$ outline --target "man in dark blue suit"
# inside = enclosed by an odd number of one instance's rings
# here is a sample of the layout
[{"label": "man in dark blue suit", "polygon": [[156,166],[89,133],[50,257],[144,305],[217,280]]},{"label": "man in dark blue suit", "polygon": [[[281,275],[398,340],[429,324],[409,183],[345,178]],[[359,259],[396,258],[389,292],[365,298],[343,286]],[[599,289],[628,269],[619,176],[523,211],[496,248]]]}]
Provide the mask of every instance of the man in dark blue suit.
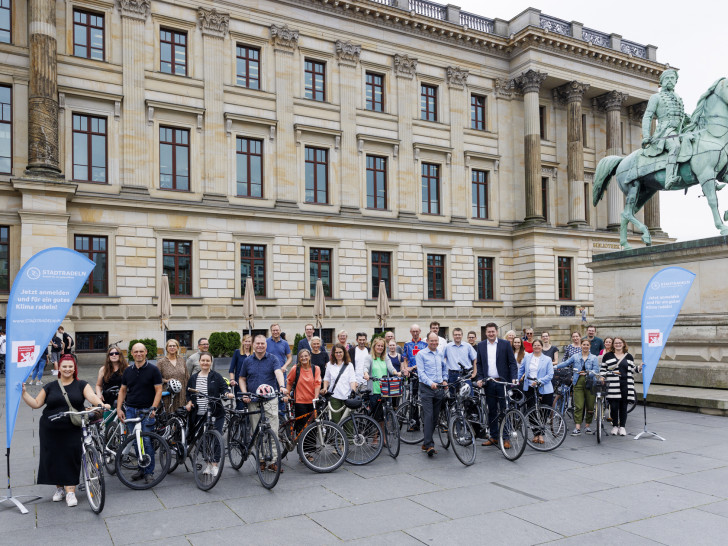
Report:
[{"label": "man in dark blue suit", "polygon": [[[506,340],[497,338],[497,325],[489,322],[486,326],[486,339],[480,342],[477,347],[477,373],[476,380],[479,387],[486,385],[486,400],[488,407],[489,439],[482,445],[487,446],[498,444],[498,414],[505,402],[503,398],[503,388],[495,383],[486,381],[489,377],[502,382],[517,383],[518,367],[511,344]],[[509,442],[503,441],[506,449],[510,448]]]}]

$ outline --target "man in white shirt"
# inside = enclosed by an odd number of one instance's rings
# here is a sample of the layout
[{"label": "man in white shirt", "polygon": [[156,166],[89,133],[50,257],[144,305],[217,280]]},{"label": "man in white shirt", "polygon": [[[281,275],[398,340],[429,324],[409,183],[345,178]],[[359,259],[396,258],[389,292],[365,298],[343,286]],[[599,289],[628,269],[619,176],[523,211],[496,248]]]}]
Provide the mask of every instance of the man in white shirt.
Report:
[{"label": "man in white shirt", "polygon": [[350,359],[354,366],[357,384],[361,385],[365,382],[364,373],[370,369],[372,360],[367,345],[367,337],[366,333],[359,332],[356,335],[357,346],[350,348],[349,353]]},{"label": "man in white shirt", "polygon": [[439,335],[440,322],[435,321],[430,322],[430,331],[438,335],[438,343],[437,352],[442,356],[444,356],[444,350],[447,345],[447,340]]}]

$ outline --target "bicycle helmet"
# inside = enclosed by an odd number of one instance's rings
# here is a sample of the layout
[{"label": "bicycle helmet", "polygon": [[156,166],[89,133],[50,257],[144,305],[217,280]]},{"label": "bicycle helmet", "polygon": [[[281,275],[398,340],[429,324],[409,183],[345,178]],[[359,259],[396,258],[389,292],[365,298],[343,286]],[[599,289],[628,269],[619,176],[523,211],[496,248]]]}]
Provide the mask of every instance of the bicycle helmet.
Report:
[{"label": "bicycle helmet", "polygon": [[458,394],[461,398],[466,398],[470,397],[471,393],[471,388],[469,384],[467,383],[462,383],[459,389]]},{"label": "bicycle helmet", "polygon": [[273,387],[267,384],[261,384],[256,390],[256,394],[261,397],[271,399],[275,397],[275,391]]},{"label": "bicycle helmet", "polygon": [[176,394],[182,391],[182,384],[179,380],[175,379],[171,379],[168,383],[168,388],[172,393]]}]

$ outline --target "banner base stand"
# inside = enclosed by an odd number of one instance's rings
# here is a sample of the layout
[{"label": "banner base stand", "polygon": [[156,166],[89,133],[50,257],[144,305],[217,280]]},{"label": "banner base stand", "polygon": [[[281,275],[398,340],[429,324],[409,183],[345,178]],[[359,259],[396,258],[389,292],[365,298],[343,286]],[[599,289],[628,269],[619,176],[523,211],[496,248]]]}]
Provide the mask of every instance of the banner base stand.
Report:
[{"label": "banner base stand", "polygon": [[644,421],[644,430],[635,436],[634,440],[637,440],[644,436],[647,437],[653,437],[658,439],[662,441],[666,441],[666,439],[660,436],[656,433],[648,430],[647,427],[647,411],[646,398],[643,394]]},{"label": "banner base stand", "polygon": [[24,498],[31,499],[25,502],[35,502],[41,499],[42,497],[34,495],[22,495],[17,497],[12,495],[12,491],[9,487],[7,490],[7,495],[0,497],[0,504],[6,502],[14,504],[22,514],[27,514],[28,510],[19,499]]}]

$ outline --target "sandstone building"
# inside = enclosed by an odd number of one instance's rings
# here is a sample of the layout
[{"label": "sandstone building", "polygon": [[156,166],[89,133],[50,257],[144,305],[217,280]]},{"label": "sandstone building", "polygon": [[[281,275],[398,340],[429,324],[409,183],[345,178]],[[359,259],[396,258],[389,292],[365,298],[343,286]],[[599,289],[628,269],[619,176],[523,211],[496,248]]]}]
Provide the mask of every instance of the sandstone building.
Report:
[{"label": "sandstone building", "polygon": [[[506,22],[423,0],[0,0],[0,315],[4,316],[8,289],[21,265],[37,251],[52,246],[69,246],[91,257],[98,265],[64,325],[77,336],[79,350],[103,349],[114,340],[160,335],[156,306],[161,275],[169,274],[174,310],[171,327],[187,341],[213,331],[243,328],[240,316],[245,276],[254,278],[262,329],[275,319],[292,337],[313,315],[312,286],[320,275],[328,292],[329,328],[372,331],[379,280],[385,279],[393,313],[388,323],[404,341],[409,323],[437,318],[445,326],[479,330],[491,318],[504,325],[569,326],[579,306],[591,307],[593,288],[587,264],[594,253],[619,247],[615,231],[623,198],[613,183],[607,201],[595,209],[590,204],[592,174],[600,157],[639,147],[641,114],[665,66],[656,61],[656,49],[528,9]],[[653,199],[644,212],[646,222],[659,238],[659,202]]]}]

